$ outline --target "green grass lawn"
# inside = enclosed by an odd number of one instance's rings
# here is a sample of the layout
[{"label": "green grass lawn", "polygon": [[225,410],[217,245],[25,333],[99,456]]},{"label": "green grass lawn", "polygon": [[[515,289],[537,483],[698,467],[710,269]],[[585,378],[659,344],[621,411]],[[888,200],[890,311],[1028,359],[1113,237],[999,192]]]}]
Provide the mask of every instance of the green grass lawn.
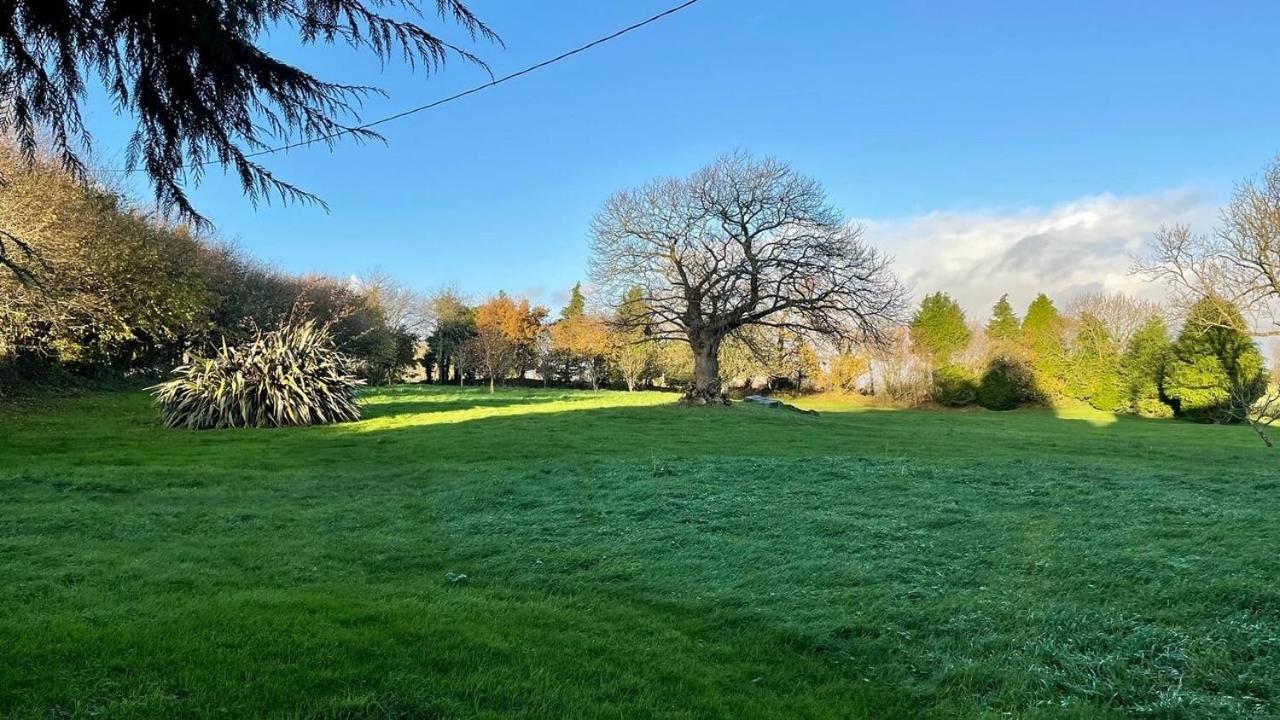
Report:
[{"label": "green grass lawn", "polygon": [[484,717],[557,718],[632,717],[1066,717],[1259,718],[1280,716],[1280,461],[1246,429],[1120,418],[1095,413],[878,411],[818,402],[819,418],[755,407],[681,409],[663,394],[467,390],[402,387],[370,392],[364,421],[352,425],[282,430],[180,431],[161,428],[145,394],[87,396],[0,410],[0,717]]}]

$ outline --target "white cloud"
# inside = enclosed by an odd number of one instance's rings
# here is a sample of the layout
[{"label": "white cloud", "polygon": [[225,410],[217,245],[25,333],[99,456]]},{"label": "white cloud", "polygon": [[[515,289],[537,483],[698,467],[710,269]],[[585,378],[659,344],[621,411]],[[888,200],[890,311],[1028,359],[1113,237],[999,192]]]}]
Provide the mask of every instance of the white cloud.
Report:
[{"label": "white cloud", "polygon": [[1216,208],[1201,195],[1190,191],[1172,191],[1152,195],[1119,197],[1108,194],[1078,199],[1045,209],[1028,209],[1011,212],[937,212],[892,221],[865,221],[868,240],[895,256],[895,269],[912,287],[917,298],[936,290],[946,291],[959,301],[974,319],[984,317],[1000,295],[1007,292],[1019,313],[1039,291],[1049,294],[1060,306],[1081,293],[1096,290],[1121,291],[1158,299],[1163,289],[1129,273],[1133,260],[1162,225],[1186,222],[1195,228],[1208,229],[1216,217]]}]

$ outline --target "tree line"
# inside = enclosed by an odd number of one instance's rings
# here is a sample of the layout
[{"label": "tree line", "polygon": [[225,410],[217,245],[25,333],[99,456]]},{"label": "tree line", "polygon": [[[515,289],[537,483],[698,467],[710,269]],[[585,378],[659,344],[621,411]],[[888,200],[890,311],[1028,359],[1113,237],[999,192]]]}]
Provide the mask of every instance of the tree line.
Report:
[{"label": "tree line", "polygon": [[593,302],[578,285],[558,312],[503,292],[474,302],[456,290],[422,294],[381,276],[352,280],[284,273],[263,265],[216,238],[148,211],[101,183],[85,183],[47,157],[28,164],[17,150],[0,146],[0,215],[22,240],[23,270],[0,273],[0,290],[9,300],[0,311],[0,391],[42,383],[161,374],[188,356],[239,343],[290,320],[323,325],[366,382],[506,383],[679,388],[695,403],[721,401],[726,388],[820,390],[870,395],[895,404],[979,405],[994,409],[1075,399],[1105,410],[1218,421],[1271,422],[1279,403],[1255,341],[1259,316],[1280,293],[1269,282],[1276,265],[1271,229],[1280,227],[1280,171],[1273,167],[1258,185],[1242,185],[1215,239],[1192,235],[1186,227],[1163,230],[1142,271],[1175,287],[1169,308],[1114,293],[1079,297],[1062,310],[1042,294],[1019,316],[1004,296],[986,318],[973,322],[946,292],[930,293],[911,314],[887,258],[865,244],[860,229],[829,204],[819,184],[774,160],[734,152],[686,178],[662,179],[611,196],[591,225]]},{"label": "tree line", "polygon": [[312,318],[328,326],[341,350],[353,359],[363,377],[372,382],[392,381],[413,358],[416,332],[394,285],[379,277],[359,284],[323,276],[286,274],[256,261],[234,247],[134,204],[123,194],[100,183],[84,183],[46,155],[29,165],[12,145],[0,145],[0,172],[8,181],[0,189],[0,219],[22,243],[19,253],[22,271],[0,271],[0,395],[43,387],[157,376],[181,362],[186,353],[204,353],[221,344],[235,345],[251,337],[255,329],[277,327],[286,317]]},{"label": "tree line", "polygon": [[1020,319],[1004,295],[983,322],[970,322],[959,304],[943,291],[926,296],[906,328],[913,354],[918,359],[916,395],[947,406],[979,405],[992,409],[1008,409],[1024,403],[1052,404],[1066,400],[1082,401],[1098,409],[1154,417],[1182,416],[1201,421],[1241,422],[1272,381],[1261,353],[1239,308],[1221,297],[1203,297],[1190,308],[1175,336],[1170,330],[1171,311],[1159,304],[1118,293],[1094,293],[1075,299],[1063,313],[1047,295],[1037,295]]}]

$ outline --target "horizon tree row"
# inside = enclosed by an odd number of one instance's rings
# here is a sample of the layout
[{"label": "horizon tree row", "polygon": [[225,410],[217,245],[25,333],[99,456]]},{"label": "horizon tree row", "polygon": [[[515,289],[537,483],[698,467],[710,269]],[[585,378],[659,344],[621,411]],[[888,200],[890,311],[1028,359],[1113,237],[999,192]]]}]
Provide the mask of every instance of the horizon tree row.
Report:
[{"label": "horizon tree row", "polygon": [[[1085,402],[1098,409],[1154,417],[1180,416],[1203,421],[1228,422],[1246,421],[1246,414],[1272,382],[1260,352],[1239,309],[1222,298],[1204,298],[1192,306],[1176,337],[1170,336],[1168,311],[1158,304],[1117,293],[1087,295],[1075,300],[1065,314],[1043,293],[1034,298],[1022,320],[1013,312],[1006,295],[999,299],[985,323],[969,323],[962,308],[945,292],[927,295],[909,324],[912,347],[930,369],[930,397],[941,405],[960,406],[975,403],[998,410],[1029,402],[1051,404],[1067,399]],[[993,373],[1004,375],[1004,385],[1014,388],[1014,398],[995,398],[983,391],[995,381]]]}]

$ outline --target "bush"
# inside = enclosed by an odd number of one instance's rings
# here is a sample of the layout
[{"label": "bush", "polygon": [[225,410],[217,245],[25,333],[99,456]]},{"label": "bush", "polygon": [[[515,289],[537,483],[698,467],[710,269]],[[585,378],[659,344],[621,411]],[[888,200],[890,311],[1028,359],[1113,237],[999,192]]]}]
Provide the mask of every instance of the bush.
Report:
[{"label": "bush", "polygon": [[308,425],[359,420],[361,413],[356,400],[356,389],[364,382],[350,374],[350,361],[336,350],[327,327],[308,322],[287,322],[275,331],[259,332],[244,345],[229,347],[224,342],[212,358],[196,358],[173,370],[177,377],[152,388],[166,426],[197,429],[239,427],[271,427]]},{"label": "bush", "polygon": [[1161,399],[1157,398],[1140,398],[1134,402],[1134,410],[1139,416],[1149,418],[1171,418],[1174,414],[1173,408]]},{"label": "bush", "polygon": [[971,404],[977,399],[977,383],[974,374],[962,366],[951,364],[947,364],[936,369],[933,375],[933,382],[932,395],[934,401],[942,405],[952,407],[960,407]]},{"label": "bush", "polygon": [[845,353],[839,353],[832,359],[826,372],[822,374],[821,385],[826,389],[845,394],[852,394],[858,392],[860,383],[871,371],[871,366],[869,358],[865,356]]},{"label": "bush", "polygon": [[977,388],[977,403],[988,410],[1012,410],[1025,401],[1031,399],[1030,371],[1026,366],[1011,358],[998,356],[991,361]]}]

